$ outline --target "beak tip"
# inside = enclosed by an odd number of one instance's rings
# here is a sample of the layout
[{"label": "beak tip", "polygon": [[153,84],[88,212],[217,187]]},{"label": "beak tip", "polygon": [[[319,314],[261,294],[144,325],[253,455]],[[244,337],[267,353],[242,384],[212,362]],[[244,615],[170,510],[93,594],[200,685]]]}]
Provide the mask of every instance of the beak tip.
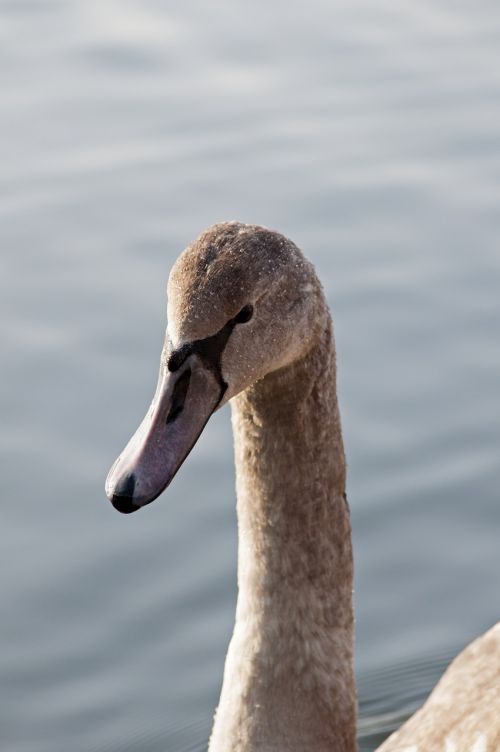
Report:
[{"label": "beak tip", "polygon": [[114,494],[110,500],[114,508],[118,511],[123,514],[129,514],[138,510],[141,508],[139,505],[135,504],[132,498],[128,496],[118,495]]},{"label": "beak tip", "polygon": [[133,473],[129,473],[122,478],[117,484],[113,484],[108,477],[106,484],[106,495],[116,510],[124,514],[129,514],[141,508],[141,505],[134,502],[134,492],[136,479]]}]

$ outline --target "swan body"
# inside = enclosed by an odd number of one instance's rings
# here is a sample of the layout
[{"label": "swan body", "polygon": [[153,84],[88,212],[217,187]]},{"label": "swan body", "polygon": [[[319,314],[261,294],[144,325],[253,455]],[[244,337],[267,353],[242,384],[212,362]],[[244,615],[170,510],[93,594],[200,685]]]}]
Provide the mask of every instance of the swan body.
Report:
[{"label": "swan body", "polygon": [[[349,511],[345,494],[345,462],[336,390],[335,350],[329,308],[313,267],[289,239],[262,227],[232,222],[211,226],[177,259],[168,282],[168,326],[157,389],[147,416],[109,472],[105,492],[119,511],[130,513],[153,501],[170,483],[213,411],[231,399],[235,453],[239,542],[238,563],[238,598],[234,631],[227,655],[222,690],[209,747],[210,752],[354,752],[356,748],[356,696],[353,666],[352,550]],[[384,752],[491,752],[500,747],[500,630],[498,626],[466,650],[449,669],[424,707],[379,749]]]},{"label": "swan body", "polygon": [[467,646],[452,662],[422,708],[415,713],[399,730],[394,733],[379,747],[378,752],[495,752],[500,749],[500,621],[494,627]]}]

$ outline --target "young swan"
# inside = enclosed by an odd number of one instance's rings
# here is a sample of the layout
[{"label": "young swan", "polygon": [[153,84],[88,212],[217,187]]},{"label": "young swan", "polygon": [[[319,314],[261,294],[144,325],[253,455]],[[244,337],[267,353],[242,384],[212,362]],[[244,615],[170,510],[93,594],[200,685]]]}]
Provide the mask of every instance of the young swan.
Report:
[{"label": "young swan", "polygon": [[261,227],[226,222],[208,229],[179,257],[170,275],[168,286],[168,327],[157,390],[146,418],[110,472],[106,485],[107,495],[118,510],[128,513],[152,501],[168,485],[214,410],[231,398],[235,449],[239,525],[238,598],[235,627],[226,662],[222,693],[210,744],[211,752],[242,752],[274,750],[351,751],[355,749],[356,705],[353,669],[352,553],[349,514],[345,496],[345,464],[335,386],[335,358],[330,317],[323,291],[312,266],[289,239]]},{"label": "young swan", "polygon": [[[315,270],[291,241],[262,227],[224,222],[207,230],[178,258],[168,282],[168,326],[156,393],[145,419],[111,470],[106,481],[106,493],[118,511],[130,513],[153,501],[168,485],[199,436],[212,412],[231,398],[235,451],[239,540],[238,573],[239,591],[235,626],[226,661],[222,692],[210,743],[210,752],[353,752],[356,748],[356,698],[353,671],[352,551],[349,513],[345,495],[345,463],[336,393],[335,356],[330,315]],[[421,746],[418,752],[431,752],[433,745]],[[414,749],[396,745],[386,750]]]}]

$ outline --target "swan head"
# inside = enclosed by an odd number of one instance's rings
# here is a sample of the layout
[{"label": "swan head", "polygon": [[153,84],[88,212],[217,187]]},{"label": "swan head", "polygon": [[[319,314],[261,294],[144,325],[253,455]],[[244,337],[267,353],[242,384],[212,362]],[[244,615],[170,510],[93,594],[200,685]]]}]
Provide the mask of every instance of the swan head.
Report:
[{"label": "swan head", "polygon": [[280,234],[262,227],[231,222],[215,225],[207,230],[181,254],[171,271],[168,283],[168,323],[157,388],[151,405],[143,421],[109,472],[106,482],[106,493],[115,508],[124,513],[135,511],[154,500],[168,485],[193,446],[212,413],[230,399],[271,372],[287,366],[307,352],[325,326],[325,308],[322,290],[312,266],[293,243]]}]

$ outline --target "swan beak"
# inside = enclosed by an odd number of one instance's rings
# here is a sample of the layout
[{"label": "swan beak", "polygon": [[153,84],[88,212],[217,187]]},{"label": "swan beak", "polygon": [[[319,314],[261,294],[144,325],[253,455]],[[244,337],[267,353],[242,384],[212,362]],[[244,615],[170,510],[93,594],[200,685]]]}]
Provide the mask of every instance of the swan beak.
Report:
[{"label": "swan beak", "polygon": [[162,364],[156,392],[149,410],[136,432],[110,470],[105,485],[106,495],[116,509],[123,513],[131,513],[150,503],[160,495],[169,484],[194,445],[211,415],[219,403],[221,395],[221,386],[214,373],[204,365],[196,354],[189,357],[177,371],[171,372]]}]

